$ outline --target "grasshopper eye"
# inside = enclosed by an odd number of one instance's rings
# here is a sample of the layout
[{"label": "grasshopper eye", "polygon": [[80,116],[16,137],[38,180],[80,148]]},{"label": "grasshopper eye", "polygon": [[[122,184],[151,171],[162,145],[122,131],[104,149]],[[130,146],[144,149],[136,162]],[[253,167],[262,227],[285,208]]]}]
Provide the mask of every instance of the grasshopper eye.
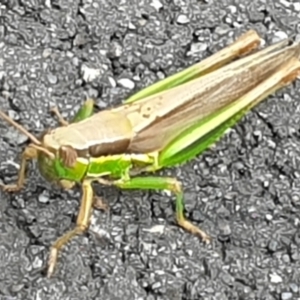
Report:
[{"label": "grasshopper eye", "polygon": [[76,164],[77,156],[78,156],[76,150],[70,146],[63,146],[59,148],[59,154],[62,160],[63,164],[67,167],[71,168]]}]

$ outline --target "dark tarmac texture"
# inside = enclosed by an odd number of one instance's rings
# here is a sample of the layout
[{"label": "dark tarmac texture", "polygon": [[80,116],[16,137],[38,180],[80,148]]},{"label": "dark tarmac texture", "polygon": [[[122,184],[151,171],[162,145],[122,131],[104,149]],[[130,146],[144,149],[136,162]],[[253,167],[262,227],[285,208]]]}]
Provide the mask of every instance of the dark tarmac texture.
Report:
[{"label": "dark tarmac texture", "polygon": [[[214,240],[209,246],[177,226],[174,217],[174,197],[164,192],[123,191],[110,187],[95,186],[95,190],[110,206],[109,212],[94,210],[89,231],[85,235],[74,238],[62,251],[53,277],[48,279],[45,275],[50,245],[60,236],[74,226],[79,208],[80,189],[65,191],[49,185],[39,174],[35,163],[29,164],[26,185],[20,192],[11,194],[0,191],[0,300],[125,300],[144,299],[148,300],[245,299],[279,300],[300,299],[300,227],[300,80],[268,98],[249,113],[212,148],[186,165],[164,171],[159,175],[171,175],[183,182],[186,206],[186,216],[212,236]],[[56,104],[66,118],[70,118],[88,96],[94,98],[100,110],[118,104],[132,94],[155,81],[183,69],[223,48],[249,29],[256,29],[268,45],[288,36],[300,39],[300,2],[286,0],[236,1],[127,0],[117,1],[91,0],[0,0],[0,108],[36,135],[58,124],[48,110]],[[0,120],[0,180],[6,184],[16,180],[20,154],[29,140],[4,122]]]}]

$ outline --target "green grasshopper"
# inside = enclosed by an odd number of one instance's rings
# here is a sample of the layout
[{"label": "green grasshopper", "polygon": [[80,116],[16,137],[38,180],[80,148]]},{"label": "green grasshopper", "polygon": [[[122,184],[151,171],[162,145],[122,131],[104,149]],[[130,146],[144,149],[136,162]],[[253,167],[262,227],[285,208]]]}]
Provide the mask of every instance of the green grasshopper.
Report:
[{"label": "green grasshopper", "polygon": [[25,180],[26,160],[37,159],[40,172],[44,178],[67,189],[77,184],[81,185],[82,191],[81,205],[75,228],[56,240],[51,248],[48,265],[48,278],[53,274],[60,249],[75,236],[83,233],[88,229],[93,206],[96,198],[92,186],[93,182],[108,185],[113,185],[122,189],[137,189],[168,190],[176,194],[176,218],[179,225],[189,232],[198,236],[205,242],[210,242],[210,236],[184,217],[183,189],[181,183],[174,178],[141,175],[144,173],[152,173],[163,168],[183,164],[201,153],[215,142],[231,127],[237,122],[252,108],[272,93],[294,81],[300,72],[300,45],[286,40],[260,50],[257,49],[261,40],[256,31],[250,30],[229,46],[187,69],[154,84],[129,98],[121,106],[93,113],[94,102],[90,99],[83,105],[70,123],[64,120],[57,109],[53,110],[62,125],[56,129],[48,130],[38,139],[29,133],[25,128],[18,124],[0,110],[0,116],[32,140],[23,153],[17,183],[10,185],[2,185],[5,191],[17,191],[22,188]]}]

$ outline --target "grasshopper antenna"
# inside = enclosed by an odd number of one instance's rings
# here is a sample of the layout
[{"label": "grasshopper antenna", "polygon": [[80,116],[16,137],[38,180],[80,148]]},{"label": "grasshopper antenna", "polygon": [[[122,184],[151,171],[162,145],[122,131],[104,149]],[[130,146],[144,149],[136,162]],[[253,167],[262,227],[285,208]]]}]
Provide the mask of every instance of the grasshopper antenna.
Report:
[{"label": "grasshopper antenna", "polygon": [[41,145],[41,143],[37,138],[27,131],[24,127],[17,123],[11,118],[9,117],[4,113],[0,110],[0,116],[6,121],[10,124],[12,125],[21,132],[29,138],[33,143],[37,145]]},{"label": "grasshopper antenna", "polygon": [[18,130],[29,138],[32,142],[31,146],[36,149],[43,152],[47,155],[52,158],[54,157],[53,153],[44,148],[43,147],[42,143],[33,135],[22,126],[9,117],[4,113],[0,110],[0,116],[7,122],[13,126]]}]

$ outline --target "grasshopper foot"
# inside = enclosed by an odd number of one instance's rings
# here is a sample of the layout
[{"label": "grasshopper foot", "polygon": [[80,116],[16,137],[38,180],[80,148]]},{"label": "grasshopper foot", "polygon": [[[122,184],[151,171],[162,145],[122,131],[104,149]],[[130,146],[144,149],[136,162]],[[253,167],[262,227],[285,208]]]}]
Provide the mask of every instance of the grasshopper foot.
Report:
[{"label": "grasshopper foot", "polygon": [[94,196],[93,201],[93,206],[95,209],[107,211],[109,210],[109,208],[108,204],[104,202],[102,198],[97,196]]},{"label": "grasshopper foot", "polygon": [[69,231],[59,238],[56,241],[52,246],[50,250],[49,258],[48,263],[47,277],[50,278],[52,275],[56,266],[58,260],[58,256],[59,252],[62,248],[64,246],[73,238],[78,235],[81,235],[87,228],[86,226],[82,225],[77,225],[74,229]]},{"label": "grasshopper foot", "polygon": [[17,192],[21,190],[22,188],[22,186],[15,184],[7,184],[9,185],[0,184],[0,186],[3,190],[5,192]]},{"label": "grasshopper foot", "polygon": [[200,237],[204,243],[209,244],[211,241],[211,237],[208,235],[206,233],[196,226],[192,224],[192,223],[185,219],[178,219],[178,222],[180,226],[189,232]]}]

